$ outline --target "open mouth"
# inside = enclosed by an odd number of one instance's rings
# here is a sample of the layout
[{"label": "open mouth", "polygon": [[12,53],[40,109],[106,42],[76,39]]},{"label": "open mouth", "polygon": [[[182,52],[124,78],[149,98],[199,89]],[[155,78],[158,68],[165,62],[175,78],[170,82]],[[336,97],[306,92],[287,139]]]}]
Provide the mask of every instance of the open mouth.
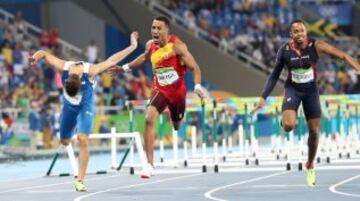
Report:
[{"label": "open mouth", "polygon": [[154,42],[158,43],[159,41],[159,36],[157,35],[153,35],[152,37],[154,41]]}]

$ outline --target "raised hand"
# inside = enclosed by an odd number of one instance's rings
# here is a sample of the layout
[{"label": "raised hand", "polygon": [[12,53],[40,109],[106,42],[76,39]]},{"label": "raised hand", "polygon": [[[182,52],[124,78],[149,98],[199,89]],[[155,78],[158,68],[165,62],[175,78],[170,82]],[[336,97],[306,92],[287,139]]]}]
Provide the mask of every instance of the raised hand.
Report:
[{"label": "raised hand", "polygon": [[262,96],[259,101],[250,113],[252,115],[255,113],[265,105],[265,100]]},{"label": "raised hand", "polygon": [[139,35],[138,32],[132,32],[131,34],[130,43],[131,41],[131,46],[135,47],[136,48],[138,44],[138,39]]},{"label": "raised hand", "polygon": [[115,65],[113,66],[108,69],[107,70],[106,72],[110,74],[113,79],[117,77],[119,74],[124,73],[124,71],[122,67],[117,65]]},{"label": "raised hand", "polygon": [[32,55],[28,57],[28,60],[31,67],[36,67],[37,65],[37,61],[43,58],[45,54],[46,53],[42,50],[39,50],[37,51]]}]

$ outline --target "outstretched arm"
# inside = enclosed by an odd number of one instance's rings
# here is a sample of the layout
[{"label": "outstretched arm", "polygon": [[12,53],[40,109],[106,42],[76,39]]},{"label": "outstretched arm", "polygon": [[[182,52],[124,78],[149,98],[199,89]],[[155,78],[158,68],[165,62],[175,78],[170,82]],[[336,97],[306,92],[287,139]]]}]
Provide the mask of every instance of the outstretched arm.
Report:
[{"label": "outstretched arm", "polygon": [[128,72],[144,63],[148,60],[148,52],[150,45],[152,41],[151,40],[146,43],[145,52],[139,55],[137,58],[130,62],[122,66],[114,66],[110,68],[109,67],[108,73],[110,73],[114,79],[116,77],[119,76],[117,75],[125,71],[126,72]]},{"label": "outstretched arm", "polygon": [[47,52],[43,50],[40,50],[38,51],[28,58],[29,61],[31,66],[34,66],[39,60],[44,59],[46,63],[50,65],[54,68],[59,71],[63,71],[65,61],[61,59],[58,58],[50,53]]},{"label": "outstretched arm", "polygon": [[343,60],[344,61],[360,73],[360,64],[352,57],[346,53],[339,49],[338,49],[331,45],[323,41],[316,41],[315,46],[318,52],[322,52],[336,57]]},{"label": "outstretched arm", "polygon": [[[128,63],[129,70],[130,70],[139,66],[145,63],[148,59],[149,58],[148,53],[149,48],[152,41],[151,40],[146,43],[146,44],[144,53],[143,53],[137,57],[137,58],[132,61]],[[126,68],[125,70],[127,70]]]},{"label": "outstretched arm", "polygon": [[93,75],[98,74],[106,70],[111,67],[116,65],[118,62],[122,61],[122,60],[136,49],[138,44],[137,40],[138,38],[138,34],[137,32],[133,32],[132,34],[131,32],[131,42],[130,46],[114,54],[107,59],[103,62],[97,64],[93,64],[93,66],[94,67],[90,68],[90,74]]},{"label": "outstretched arm", "polygon": [[280,76],[282,70],[285,64],[282,55],[282,49],[284,48],[282,48],[278,51],[274,69],[267,79],[267,80],[260,99],[259,101],[251,112],[251,114],[254,114],[255,112],[263,107],[265,103],[265,101],[268,96],[272,91],[276,84]]}]

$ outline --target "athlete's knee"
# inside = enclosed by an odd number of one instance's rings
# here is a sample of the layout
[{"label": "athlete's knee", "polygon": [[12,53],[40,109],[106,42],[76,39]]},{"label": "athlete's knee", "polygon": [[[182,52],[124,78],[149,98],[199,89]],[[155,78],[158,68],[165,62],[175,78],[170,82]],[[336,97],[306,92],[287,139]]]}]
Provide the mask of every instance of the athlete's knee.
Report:
[{"label": "athlete's knee", "polygon": [[70,144],[70,139],[61,139],[60,142],[62,145],[67,146]]},{"label": "athlete's knee", "polygon": [[282,119],[282,125],[283,129],[287,132],[289,132],[294,129],[296,124],[295,122],[290,120]]},{"label": "athlete's knee", "polygon": [[317,128],[311,128],[310,126],[309,131],[309,135],[319,136],[317,135],[319,135],[318,132],[319,134],[319,129]]},{"label": "athlete's knee", "polygon": [[157,117],[153,114],[149,112],[146,114],[145,120],[145,124],[149,126],[153,126],[155,122],[156,118]]},{"label": "athlete's knee", "polygon": [[86,147],[88,144],[88,137],[85,135],[81,135],[83,134],[79,135],[78,136],[78,143],[79,147]]}]

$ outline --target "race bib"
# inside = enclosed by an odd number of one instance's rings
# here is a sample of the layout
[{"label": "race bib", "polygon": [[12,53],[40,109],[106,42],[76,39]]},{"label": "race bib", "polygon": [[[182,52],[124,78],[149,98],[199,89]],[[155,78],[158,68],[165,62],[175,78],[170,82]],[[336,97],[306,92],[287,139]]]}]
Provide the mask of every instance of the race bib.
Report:
[{"label": "race bib", "polygon": [[305,69],[301,68],[297,68],[299,69],[295,69],[291,70],[291,78],[293,82],[298,83],[306,83],[314,80],[314,73],[312,68]]},{"label": "race bib", "polygon": [[179,77],[177,73],[174,69],[173,67],[167,67],[163,68],[159,68],[155,69],[155,71],[157,78],[158,82],[160,85],[161,86],[165,86],[170,85],[177,81],[179,78]]}]

